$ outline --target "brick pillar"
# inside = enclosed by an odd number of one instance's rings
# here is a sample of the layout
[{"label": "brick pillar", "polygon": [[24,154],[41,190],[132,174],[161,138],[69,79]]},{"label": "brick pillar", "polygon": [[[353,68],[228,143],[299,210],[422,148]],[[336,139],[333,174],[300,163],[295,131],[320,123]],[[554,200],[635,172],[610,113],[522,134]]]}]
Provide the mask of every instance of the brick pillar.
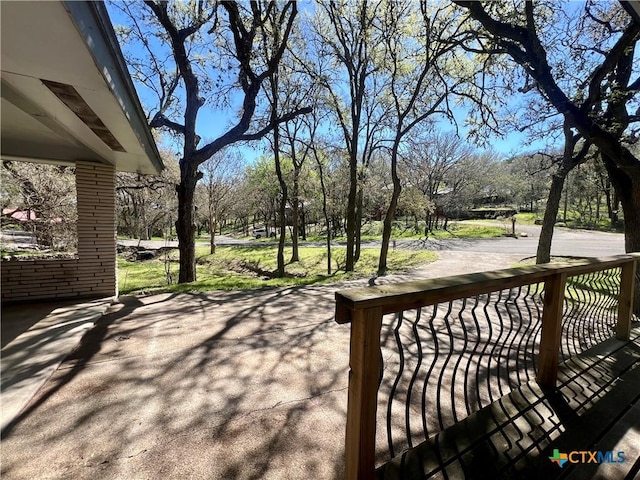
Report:
[{"label": "brick pillar", "polygon": [[116,248],[115,185],[115,170],[113,166],[86,162],[76,162],[76,172],[78,255],[79,262],[78,269],[78,286],[84,296],[107,297],[117,296]]}]

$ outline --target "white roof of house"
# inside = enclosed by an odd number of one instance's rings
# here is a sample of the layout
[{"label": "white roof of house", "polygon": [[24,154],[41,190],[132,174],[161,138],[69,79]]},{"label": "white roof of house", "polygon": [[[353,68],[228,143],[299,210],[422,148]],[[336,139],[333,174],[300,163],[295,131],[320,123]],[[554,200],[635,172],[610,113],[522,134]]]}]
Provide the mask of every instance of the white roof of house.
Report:
[{"label": "white roof of house", "polygon": [[1,36],[1,114],[0,127],[2,159],[71,164],[79,160],[113,165],[119,171],[158,173],[163,166],[127,69],[104,5],[100,2],[27,1],[23,2],[0,2]]}]

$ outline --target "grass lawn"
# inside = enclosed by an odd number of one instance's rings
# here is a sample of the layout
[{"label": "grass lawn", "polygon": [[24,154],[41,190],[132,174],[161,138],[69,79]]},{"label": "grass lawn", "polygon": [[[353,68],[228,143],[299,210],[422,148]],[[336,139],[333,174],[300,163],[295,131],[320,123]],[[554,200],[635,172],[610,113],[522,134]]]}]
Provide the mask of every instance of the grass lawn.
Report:
[{"label": "grass lawn", "polygon": [[[286,265],[286,278],[271,278],[276,266],[277,246],[242,246],[218,247],[215,255],[210,255],[207,248],[196,249],[197,265],[196,269],[198,281],[187,284],[176,285],[178,274],[178,255],[177,250],[172,251],[167,262],[162,258],[140,262],[130,262],[120,256],[118,260],[118,279],[120,293],[159,292],[169,291],[173,292],[251,289],[255,288],[313,284],[338,281],[349,278],[368,276],[374,274],[377,269],[379,248],[363,248],[360,259],[356,266],[356,271],[348,274],[343,271],[346,254],[345,248],[337,247],[332,248],[332,275],[327,275],[326,268],[327,260],[326,249],[322,247],[300,247],[300,261]],[[399,272],[434,261],[438,257],[432,252],[422,250],[416,251],[404,251],[398,250],[389,253],[388,263],[389,273]],[[285,261],[291,258],[291,248],[285,248]],[[172,278],[172,284],[167,283],[167,267]]]},{"label": "grass lawn", "polygon": [[432,233],[429,234],[429,237],[438,239],[457,238],[490,238],[501,237],[506,233],[505,228],[489,225],[461,223],[454,223],[456,222],[450,224],[448,231],[440,230],[436,230]]},{"label": "grass lawn", "polygon": [[[501,237],[506,233],[505,229],[494,225],[484,224],[481,220],[474,224],[468,222],[462,223],[451,221],[448,226],[448,230],[437,229],[429,233],[429,238],[443,239],[456,238],[490,238]],[[396,225],[393,229],[391,239],[419,239],[424,238],[424,222],[421,222],[421,228],[417,233],[411,224],[405,228]],[[382,222],[372,222],[363,226],[362,233],[362,241],[381,241]],[[310,236],[309,241],[324,241],[325,237]],[[335,241],[346,241],[346,237],[336,237]]]},{"label": "grass lawn", "polygon": [[525,225],[534,225],[536,220],[541,220],[544,215],[544,210],[539,212],[520,212],[515,215],[516,219],[516,227],[518,224]]},{"label": "grass lawn", "polygon": [[[610,221],[605,212],[598,221],[593,220],[590,223],[587,218],[582,218],[578,211],[572,210],[567,211],[567,220],[566,225],[568,228],[593,230],[597,231],[614,232],[622,233],[624,230],[622,221],[617,227],[612,227]],[[516,225],[533,225],[536,220],[542,220],[544,216],[544,211],[542,210],[536,213],[526,212],[521,212],[516,215],[517,222]],[[561,211],[558,215],[559,220],[564,215]]]}]

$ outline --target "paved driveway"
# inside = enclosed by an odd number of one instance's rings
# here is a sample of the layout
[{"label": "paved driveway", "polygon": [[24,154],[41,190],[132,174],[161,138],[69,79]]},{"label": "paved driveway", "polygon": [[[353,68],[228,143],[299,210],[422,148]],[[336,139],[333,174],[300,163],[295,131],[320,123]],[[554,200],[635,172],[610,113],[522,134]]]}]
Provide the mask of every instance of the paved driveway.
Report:
[{"label": "paved driveway", "polygon": [[[516,239],[509,237],[485,239],[454,239],[438,240],[433,239],[423,240],[396,240],[396,248],[402,248],[459,251],[482,253],[495,253],[518,254],[524,256],[535,256],[541,227],[533,225],[517,226],[517,232],[527,234]],[[560,227],[555,229],[552,245],[552,256],[605,256],[623,254],[625,250],[624,245],[624,238],[622,234],[569,229]],[[274,246],[278,243],[234,238],[226,235],[216,237],[216,244],[223,246],[255,244],[265,246],[270,245]],[[177,247],[177,242],[125,240],[118,240],[119,244],[127,246],[142,246],[146,248],[159,248],[165,246]],[[379,248],[379,242],[364,242],[363,247]],[[302,243],[322,247],[324,243]],[[198,246],[208,246],[208,243],[198,242]],[[495,226],[503,226],[496,223]]]},{"label": "paved driveway", "polygon": [[[327,286],[200,294],[170,294],[125,298],[115,304],[58,370],[6,433],[2,443],[2,478],[141,479],[176,478],[248,479],[253,478],[296,479],[329,479],[342,477],[347,388],[349,327],[333,323],[333,293],[339,286]],[[508,267],[521,258],[522,254],[460,252],[443,250],[439,261],[411,273],[383,279],[388,282]],[[347,286],[361,286],[367,281],[357,281]]]},{"label": "paved driveway", "polygon": [[[535,256],[540,232],[540,226],[522,226],[517,228],[517,232],[526,232],[527,236],[521,236],[517,238],[508,237],[487,239],[455,239],[439,240],[429,239],[425,241],[407,240],[400,240],[396,242],[397,247],[414,248],[424,248],[439,251],[462,251],[480,253],[494,253],[519,254],[525,256]],[[616,233],[600,232],[562,228],[555,228],[551,252],[552,256],[581,256],[596,257],[625,254],[624,235]]]}]

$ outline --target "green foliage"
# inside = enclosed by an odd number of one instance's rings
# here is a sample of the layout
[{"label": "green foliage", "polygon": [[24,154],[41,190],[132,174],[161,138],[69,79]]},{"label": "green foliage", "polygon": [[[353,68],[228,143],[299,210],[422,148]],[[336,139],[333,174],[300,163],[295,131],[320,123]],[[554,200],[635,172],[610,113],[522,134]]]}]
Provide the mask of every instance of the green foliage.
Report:
[{"label": "green foliage", "polygon": [[[443,239],[456,238],[494,238],[503,236],[505,233],[505,229],[501,227],[495,226],[495,221],[491,221],[490,225],[480,220],[473,223],[467,221],[463,222],[449,222],[447,230],[437,229],[428,235],[431,238]],[[397,221],[393,223],[391,239],[419,239],[424,238],[425,221],[421,221],[416,224],[402,221]],[[372,221],[363,226],[362,231],[362,241],[380,241],[382,233],[382,222],[378,221]],[[323,237],[310,237],[309,240],[314,241],[320,241]],[[344,241],[344,237],[339,237],[334,240],[340,241]]]},{"label": "green foliage", "polygon": [[601,217],[597,219],[586,217],[578,210],[567,210],[567,215],[566,228],[583,229],[610,232],[616,232],[620,233],[624,232],[624,226],[622,222],[614,227],[612,227],[610,219],[606,217]]},{"label": "green foliage", "polygon": [[[477,221],[477,224],[462,223],[456,222],[449,222],[447,229],[435,229],[429,233],[429,238],[443,239],[460,238],[494,238],[503,236],[505,232],[504,228],[498,227],[493,223],[485,225],[481,221]],[[417,222],[418,230],[415,229],[415,225],[407,226],[400,225],[397,221],[392,230],[392,239],[417,239],[424,238],[424,234],[425,222]],[[367,237],[373,240],[378,239],[376,236],[371,235]]]},{"label": "green foliage", "polygon": [[528,212],[521,212],[515,215],[516,219],[516,225],[534,225],[536,220],[542,220],[543,215],[542,213]]},{"label": "green foliage", "polygon": [[590,274],[573,276],[568,278],[564,296],[575,302],[580,302],[588,305],[593,304],[600,304],[608,300],[610,308],[617,308],[617,289],[620,284],[620,270],[616,268]]},{"label": "green foliage", "polygon": [[34,251],[26,250],[14,250],[10,248],[6,248],[5,246],[0,246],[0,257],[3,258],[14,257],[12,258],[18,257],[22,257],[26,258],[31,257],[37,258],[49,255],[50,256],[56,254],[44,253],[38,250]]},{"label": "green foliage", "polygon": [[[269,278],[276,267],[276,246],[235,246],[231,247],[218,247],[215,255],[208,255],[206,247],[198,248],[196,252],[198,258],[196,270],[198,280],[187,284],[167,285],[164,261],[159,259],[142,262],[132,262],[119,257],[119,285],[120,293],[170,291],[174,292],[249,289],[295,285],[310,285],[319,283],[340,281],[349,278],[372,275],[376,271],[379,252],[377,248],[364,248],[355,273],[344,274],[345,248],[334,247],[334,268],[338,271],[333,276],[326,276],[326,250],[321,247],[300,247],[300,261],[286,266],[286,278]],[[426,251],[405,251],[397,250],[389,255],[389,273],[398,272],[434,261],[436,257],[434,253]],[[177,251],[170,255],[170,269],[175,279],[178,272]]]},{"label": "green foliage", "polygon": [[504,228],[491,225],[473,225],[465,223],[452,223],[447,231],[443,230],[435,230],[430,236],[438,239],[457,238],[490,238],[501,237],[506,233]]}]

